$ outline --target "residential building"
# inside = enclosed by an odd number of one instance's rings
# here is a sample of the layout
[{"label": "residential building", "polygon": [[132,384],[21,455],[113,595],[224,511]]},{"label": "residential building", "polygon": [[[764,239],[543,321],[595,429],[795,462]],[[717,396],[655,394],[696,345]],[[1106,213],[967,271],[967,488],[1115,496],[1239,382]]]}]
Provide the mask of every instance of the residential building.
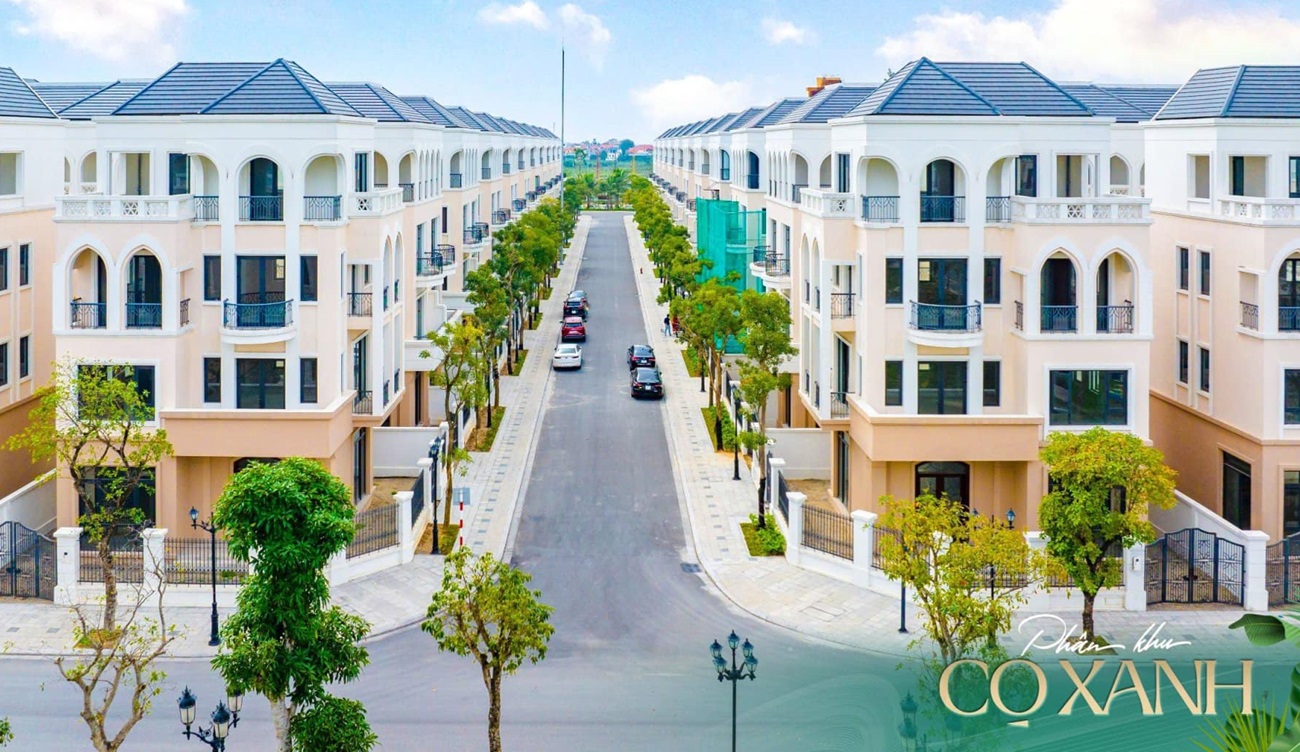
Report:
[{"label": "residential building", "polygon": [[[254,459],[302,456],[320,460],[350,485],[359,504],[371,493],[371,429],[451,420],[471,424],[469,410],[445,417],[427,378],[441,358],[419,358],[427,334],[468,310],[461,281],[491,254],[490,232],[555,184],[560,170],[560,142],[544,129],[415,96],[399,96],[375,83],[325,83],[291,60],[266,63],[180,63],[153,80],[87,84],[22,83],[0,90],[3,108],[17,108],[27,94],[51,114],[5,117],[18,142],[43,153],[18,159],[25,176],[21,205],[45,211],[22,220],[34,229],[12,231],[15,257],[26,242],[40,254],[31,274],[51,291],[23,321],[46,330],[25,360],[38,384],[53,359],[130,366],[176,451],[160,464],[140,503],[158,527],[186,527],[191,506],[206,516],[229,476]],[[68,481],[59,481],[58,525],[75,525],[78,498]],[[28,120],[50,128],[49,148]],[[11,310],[0,302],[0,333]]]}]

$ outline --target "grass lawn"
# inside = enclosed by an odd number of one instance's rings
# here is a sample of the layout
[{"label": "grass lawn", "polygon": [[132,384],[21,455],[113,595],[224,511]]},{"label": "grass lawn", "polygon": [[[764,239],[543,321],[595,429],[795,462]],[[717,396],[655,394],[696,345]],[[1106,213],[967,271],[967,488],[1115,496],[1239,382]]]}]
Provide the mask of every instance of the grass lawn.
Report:
[{"label": "grass lawn", "polygon": [[694,349],[688,348],[682,351],[682,356],[684,360],[688,373],[691,377],[698,378],[701,372],[698,356]]},{"label": "grass lawn", "polygon": [[506,410],[504,406],[491,408],[491,427],[480,427],[475,429],[466,443],[467,451],[478,451],[483,452],[490,451]]},{"label": "grass lawn", "polygon": [[530,330],[535,330],[539,327],[542,320],[542,315],[539,311],[532,319],[531,323],[529,327]]},{"label": "grass lawn", "polygon": [[[754,522],[741,522],[740,526],[750,555],[758,557],[784,555],[784,540],[780,549],[763,541]],[[775,520],[771,515],[767,515],[769,528],[774,528],[778,537],[780,535],[779,528],[775,528]]]},{"label": "grass lawn", "polygon": [[552,295],[554,291],[554,287],[544,287],[541,291],[541,298],[544,300],[549,299]]},{"label": "grass lawn", "polygon": [[[722,451],[732,453],[735,439],[734,426],[726,409],[721,408],[721,418],[723,438]],[[700,408],[710,436],[711,446],[718,446],[715,431],[713,408],[707,407]]]}]

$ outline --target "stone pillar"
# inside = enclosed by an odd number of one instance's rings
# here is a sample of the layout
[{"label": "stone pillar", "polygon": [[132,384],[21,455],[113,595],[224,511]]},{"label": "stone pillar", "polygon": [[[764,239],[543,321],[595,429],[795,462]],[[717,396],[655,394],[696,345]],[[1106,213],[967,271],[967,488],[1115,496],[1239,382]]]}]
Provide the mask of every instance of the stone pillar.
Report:
[{"label": "stone pillar", "polygon": [[798,567],[800,560],[803,523],[803,508],[806,498],[804,494],[797,492],[790,492],[788,496],[789,508],[789,534],[786,545],[786,558],[792,564]]},{"label": "stone pillar", "polygon": [[853,577],[855,584],[864,587],[868,587],[871,574],[874,545],[874,525],[878,515],[872,512],[860,509],[851,512],[853,535]]},{"label": "stone pillar", "polygon": [[[779,494],[779,481],[784,471],[783,469],[786,463],[784,458],[772,457],[770,464],[770,475],[768,479],[767,496],[766,502],[768,510],[778,510]],[[789,527],[789,519],[784,519],[785,524]],[[779,517],[783,516],[774,511],[773,513]]]},{"label": "stone pillar", "polygon": [[412,560],[414,556],[414,542],[412,536],[412,509],[413,491],[404,491],[394,494],[397,504],[397,529],[400,552],[400,561],[404,564]]},{"label": "stone pillar", "polygon": [[[1024,608],[1029,611],[1039,612],[1050,610],[1050,600],[1051,594],[1045,582],[1035,585],[1029,590]],[[1024,535],[1030,550],[1041,554],[1045,552],[1046,542],[1040,531],[1026,531]]]},{"label": "stone pillar", "polygon": [[1139,543],[1124,550],[1123,571],[1123,578],[1125,589],[1124,610],[1129,611],[1147,611],[1147,599],[1145,581],[1145,556],[1146,548],[1144,544]]},{"label": "stone pillar", "polygon": [[1248,611],[1267,612],[1269,607],[1266,577],[1268,534],[1257,530],[1242,531],[1245,537],[1243,584],[1243,607]]},{"label": "stone pillar", "polygon": [[80,539],[82,532],[81,527],[63,527],[55,531],[54,536],[56,543],[56,585],[54,593],[54,601],[57,605],[66,606],[74,605],[79,602],[78,589],[80,573]]},{"label": "stone pillar", "polygon": [[149,528],[142,531],[143,583],[138,597],[148,608],[156,608],[164,586],[165,574],[165,539],[169,530],[165,528]]},{"label": "stone pillar", "polygon": [[[433,461],[431,457],[426,457],[417,461],[417,465],[420,469],[419,471],[423,476],[423,484],[422,482],[423,494],[422,503],[423,515],[430,520],[434,519],[431,504],[433,496],[432,475],[436,470],[433,466]],[[418,520],[412,519],[412,525],[418,523]]]}]

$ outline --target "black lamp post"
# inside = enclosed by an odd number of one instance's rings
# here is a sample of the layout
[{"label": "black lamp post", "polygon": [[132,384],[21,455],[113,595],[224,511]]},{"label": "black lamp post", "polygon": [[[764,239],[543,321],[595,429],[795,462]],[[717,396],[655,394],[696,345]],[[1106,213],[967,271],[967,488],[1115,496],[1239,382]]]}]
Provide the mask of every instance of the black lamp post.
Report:
[{"label": "black lamp post", "polygon": [[733,389],[733,413],[735,417],[734,422],[735,426],[733,442],[733,480],[741,480],[739,469],[739,420],[740,400],[738,390]]},{"label": "black lamp post", "polygon": [[190,511],[190,517],[193,529],[200,529],[209,532],[211,541],[211,574],[212,596],[211,627],[209,646],[215,647],[220,645],[220,640],[218,628],[218,617],[216,592],[217,578],[216,551],[216,534],[217,528],[210,519],[206,522],[199,522],[198,517],[198,511],[193,506]]},{"label": "black lamp post", "polygon": [[[753,656],[753,645],[746,639],[742,646],[738,637],[733,629],[728,638],[728,643],[732,658],[730,668],[722,654],[722,646],[715,640],[710,647],[719,682],[731,681],[733,690],[732,717],[732,751],[736,752],[737,728],[737,681],[747,678],[753,681],[758,660]],[[743,651],[743,661],[737,663],[736,651],[739,646]]]},{"label": "black lamp post", "polygon": [[440,472],[439,461],[442,445],[442,438],[435,439],[430,451],[430,456],[432,460],[431,471],[431,493],[430,516],[432,532],[431,554],[436,555],[440,554],[439,546],[440,530],[438,525],[436,511],[439,497],[438,482]]},{"label": "black lamp post", "polygon": [[1014,524],[1016,515],[1013,509],[1008,509],[1006,513],[1006,518],[1010,529],[1014,529]]},{"label": "black lamp post", "polygon": [[207,745],[215,752],[222,752],[225,748],[225,742],[231,728],[237,727],[243,699],[242,693],[230,692],[225,702],[219,701],[211,716],[212,725],[207,728],[200,727],[196,730],[191,729],[196,717],[197,698],[186,686],[178,700],[180,719],[184,727],[183,735],[188,739],[194,738]]},{"label": "black lamp post", "polygon": [[918,729],[916,723],[916,717],[919,707],[909,690],[905,697],[900,703],[900,709],[903,715],[903,721],[898,727],[899,734],[902,739],[905,751],[909,746],[914,752],[917,748]]},{"label": "black lamp post", "polygon": [[[900,626],[898,630],[899,634],[907,634],[908,630],[906,626],[906,585],[904,581],[900,581]],[[907,547],[904,543],[903,549],[905,558],[908,554]]]}]

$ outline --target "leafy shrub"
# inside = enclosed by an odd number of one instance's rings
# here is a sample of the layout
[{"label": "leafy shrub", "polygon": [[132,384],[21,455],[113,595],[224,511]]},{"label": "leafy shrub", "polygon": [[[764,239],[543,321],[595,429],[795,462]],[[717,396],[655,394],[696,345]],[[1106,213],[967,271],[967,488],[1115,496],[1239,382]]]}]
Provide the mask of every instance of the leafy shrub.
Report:
[{"label": "leafy shrub", "polygon": [[762,555],[782,555],[785,550],[785,539],[778,526],[774,515],[769,513],[765,515],[766,526],[761,529],[757,527],[759,517],[755,514],[749,514],[749,522],[754,536],[762,549]]}]

